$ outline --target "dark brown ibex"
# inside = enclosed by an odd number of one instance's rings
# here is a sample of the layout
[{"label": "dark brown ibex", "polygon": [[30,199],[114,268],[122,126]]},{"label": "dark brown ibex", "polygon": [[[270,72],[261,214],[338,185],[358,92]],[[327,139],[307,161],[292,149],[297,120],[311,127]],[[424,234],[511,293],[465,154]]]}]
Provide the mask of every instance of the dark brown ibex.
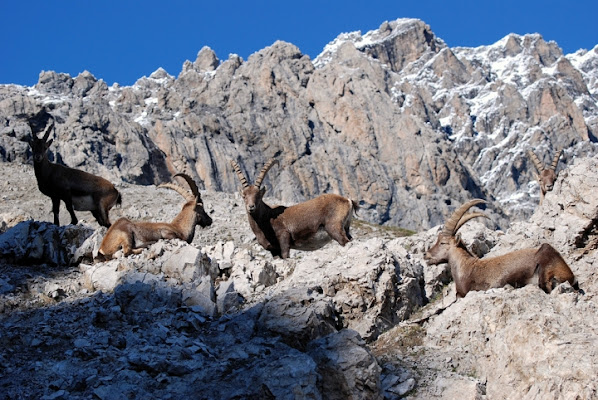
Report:
[{"label": "dark brown ibex", "polygon": [[515,287],[521,287],[530,283],[537,283],[542,290],[549,293],[560,283],[567,281],[577,289],[577,284],[573,273],[558,251],[548,244],[543,244],[538,248],[523,249],[511,252],[500,256],[480,259],[469,252],[456,232],[468,221],[476,217],[488,217],[480,212],[466,213],[472,206],[486,202],[480,199],[474,199],[464,204],[454,212],[446,222],[443,229],[439,234],[436,242],[426,253],[424,257],[428,264],[434,265],[448,262],[455,285],[458,297],[464,297],[470,290],[483,290],[502,287],[509,284]]},{"label": "dark brown ibex", "polygon": [[533,151],[528,150],[528,155],[538,172],[535,176],[540,186],[540,206],[543,202],[544,197],[547,192],[552,190],[555,182],[557,178],[556,168],[560,157],[562,153],[562,150],[557,151],[554,157],[550,166],[546,168]]},{"label": "dark brown ibex", "polygon": [[299,250],[309,251],[316,250],[322,247],[333,239],[343,246],[352,239],[349,232],[353,212],[359,208],[356,202],[336,194],[323,194],[318,197],[299,204],[288,207],[280,206],[271,207],[262,200],[266,189],[260,187],[267,172],[278,161],[271,158],[261,171],[254,185],[250,185],[236,162],[231,160],[231,164],[242,185],[240,191],[244,201],[250,225],[260,245],[274,256],[279,256],[284,259],[289,257],[291,248]]},{"label": "dark brown ibex", "polygon": [[54,120],[47,127],[41,140],[34,134],[29,144],[33,154],[34,169],[39,189],[42,193],[51,198],[53,207],[54,224],[59,225],[59,216],[60,200],[64,201],[66,207],[71,217],[71,224],[77,224],[78,220],[73,210],[90,211],[100,225],[110,227],[109,210],[116,204],[121,204],[121,197],[114,185],[104,178],[79,170],[49,162],[47,151],[54,139],[47,140],[54,125]]},{"label": "dark brown ibex", "polygon": [[181,176],[190,186],[192,193],[190,193],[178,185],[170,183],[166,183],[158,186],[175,190],[185,198],[186,202],[177,216],[170,223],[154,222],[135,222],[125,218],[120,218],[108,230],[100,246],[99,253],[105,257],[110,257],[122,248],[124,255],[128,256],[132,253],[138,254],[145,248],[161,239],[172,239],[177,238],[191,244],[195,233],[195,225],[204,227],[212,225],[212,219],[206,214],[198,187],[190,176],[179,172],[176,176]]}]

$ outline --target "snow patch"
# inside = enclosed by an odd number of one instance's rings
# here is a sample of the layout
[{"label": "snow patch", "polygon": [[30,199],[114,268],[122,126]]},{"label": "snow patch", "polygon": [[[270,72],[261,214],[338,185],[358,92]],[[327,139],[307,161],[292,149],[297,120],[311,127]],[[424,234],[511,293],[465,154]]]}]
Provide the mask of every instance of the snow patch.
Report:
[{"label": "snow patch", "polygon": [[337,51],[345,42],[352,42],[357,49],[362,50],[366,47],[385,42],[403,34],[410,29],[421,23],[421,20],[409,18],[402,18],[389,22],[387,21],[380,26],[387,24],[391,27],[392,31],[377,29],[368,31],[365,35],[361,35],[361,31],[357,31],[342,33],[324,47],[323,51],[315,58],[313,63],[315,68],[320,68],[326,65],[333,57]]},{"label": "snow patch", "polygon": [[140,115],[135,118],[134,117],[134,122],[135,122],[143,126],[147,126],[151,125],[151,121],[148,117],[148,115],[146,111],[143,111]]}]

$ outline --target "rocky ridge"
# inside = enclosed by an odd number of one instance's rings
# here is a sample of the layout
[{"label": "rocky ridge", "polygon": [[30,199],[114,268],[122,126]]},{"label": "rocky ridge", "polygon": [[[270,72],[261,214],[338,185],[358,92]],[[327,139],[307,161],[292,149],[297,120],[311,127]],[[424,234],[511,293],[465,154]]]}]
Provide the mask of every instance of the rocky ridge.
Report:
[{"label": "rocky ridge", "polygon": [[[596,75],[596,49],[564,56],[556,44],[535,35],[510,35],[490,47],[449,49],[421,20],[398,20],[382,24],[377,31],[339,35],[313,62],[291,44],[278,42],[244,60],[234,55],[222,63],[208,47],[201,50],[194,62],[186,62],[177,78],[161,69],[130,87],[108,86],[87,72],[75,77],[44,71],[34,88],[0,85],[0,154],[4,180],[0,182],[0,327],[0,387],[8,398],[271,398],[541,398],[596,397],[595,265],[597,240]],[[86,212],[77,226],[55,227],[51,222],[50,202],[37,191],[26,140],[44,125],[50,112],[57,121],[54,160],[109,177],[123,194],[123,205],[110,216],[169,221],[178,212],[182,199],[175,193],[151,185],[169,180],[175,171],[185,170],[201,181],[202,195],[215,222],[209,229],[199,229],[192,244],[162,240],[139,255],[100,263],[92,261],[104,232]],[[533,287],[475,292],[454,303],[447,266],[428,267],[422,258],[447,214],[471,196],[490,199],[491,229],[474,220],[462,229],[463,239],[479,257],[548,241],[563,254],[577,276],[585,296],[562,284],[550,296]],[[291,260],[275,260],[256,244],[247,223],[229,158],[239,159],[244,171],[253,177],[270,155],[283,162],[265,179],[270,202],[289,204],[330,190],[361,200],[361,211],[352,229],[355,240],[343,249],[335,243],[311,253],[293,252]],[[532,146],[546,162],[555,148],[565,147],[558,182],[541,207],[536,207],[538,190],[525,151]],[[421,232],[404,238],[392,226],[398,224]]]},{"label": "rocky ridge", "polygon": [[[421,255],[435,240],[439,227],[405,238],[390,229],[355,220],[352,230],[355,240],[343,248],[333,243],[314,253],[293,251],[289,260],[274,259],[254,242],[239,195],[208,192],[201,193],[215,223],[210,228],[198,230],[192,244],[162,240],[136,256],[103,262],[92,262],[105,230],[81,213],[80,225],[57,227],[51,224],[50,204],[40,204],[31,167],[14,163],[7,166],[11,179],[2,185],[3,199],[15,205],[2,214],[0,241],[0,298],[2,338],[0,386],[8,399],[29,396],[47,399],[74,398],[260,398],[478,398],[565,398],[573,393],[583,399],[596,397],[594,352],[598,339],[595,302],[598,201],[594,195],[598,181],[598,157],[579,159],[564,171],[543,204],[529,221],[515,223],[506,233],[473,221],[462,228],[463,239],[480,257],[548,241],[567,259],[585,294],[574,293],[569,285],[560,285],[550,296],[533,286],[474,292],[455,302],[446,265],[427,267]],[[124,214],[136,219],[172,219],[183,202],[177,193],[156,187],[121,184],[120,189],[129,204],[113,211],[113,219]]]},{"label": "rocky ridge", "polygon": [[238,184],[228,162],[236,158],[248,176],[255,176],[269,157],[277,155],[282,165],[267,184],[271,195],[291,204],[329,191],[359,200],[366,220],[418,230],[440,224],[454,202],[460,203],[474,196],[490,199],[498,223],[505,228],[509,221],[530,217],[537,203],[539,189],[533,178],[533,166],[524,154],[533,147],[546,162],[557,148],[565,149],[559,169],[571,163],[574,158],[596,153],[597,103],[596,98],[597,48],[564,56],[556,43],[544,41],[540,35],[510,35],[492,45],[475,48],[449,48],[424,22],[408,18],[383,23],[376,31],[341,34],[313,61],[290,43],[278,42],[251,55],[246,61],[234,55],[220,61],[211,49],[203,47],[195,60],[185,62],[177,78],[160,69],[129,87],[109,86],[86,72],[76,77],[45,70],[34,87],[0,85],[0,160],[28,162],[27,140],[32,134],[27,122],[39,130],[51,112],[56,121],[55,159],[117,181],[144,184],[164,182],[174,173],[186,169],[208,190],[234,192]]}]

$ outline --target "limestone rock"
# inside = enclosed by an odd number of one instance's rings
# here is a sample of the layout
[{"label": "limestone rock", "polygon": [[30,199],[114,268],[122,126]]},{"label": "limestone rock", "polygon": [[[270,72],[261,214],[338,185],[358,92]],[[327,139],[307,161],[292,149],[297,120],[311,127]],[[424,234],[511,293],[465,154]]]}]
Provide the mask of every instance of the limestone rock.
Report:
[{"label": "limestone rock", "polygon": [[22,222],[0,234],[0,254],[4,259],[9,260],[16,264],[36,263],[41,264],[45,263],[55,265],[69,265],[73,259],[78,249],[93,232],[92,228],[76,225],[68,225],[60,227],[53,224],[30,220]]},{"label": "limestone rock", "polygon": [[[594,303],[575,293],[567,293],[551,296],[544,294],[539,288],[529,285],[522,289],[508,291],[496,290],[492,293],[473,292],[454,304],[431,322],[427,330],[426,340],[429,345],[443,347],[459,365],[459,369],[475,371],[476,376],[488,376],[487,393],[490,398],[509,398],[513,396],[527,396],[534,398],[549,396],[558,397],[573,393],[583,398],[590,398],[597,386],[588,379],[598,373],[592,360],[595,354],[587,350],[594,347],[598,339],[596,323],[587,321],[587,316],[596,312]],[[560,373],[553,373],[556,367]]]},{"label": "limestone rock", "polygon": [[[201,49],[195,61],[185,62],[176,78],[160,68],[129,87],[108,86],[87,72],[75,76],[44,70],[34,88],[0,84],[0,157],[1,163],[0,257],[0,385],[8,398],[193,398],[199,396],[219,398],[500,398],[593,397],[596,392],[596,317],[597,187],[596,49],[564,56],[556,44],[536,35],[509,35],[495,44],[473,48],[450,48],[423,22],[409,18],[386,22],[373,32],[341,34],[313,61],[292,44],[279,41],[244,60],[233,54],[222,62],[210,48]],[[185,171],[197,180],[206,209],[216,221],[208,229],[197,229],[192,243],[161,240],[138,254],[102,262],[93,261],[105,232],[88,213],[80,212],[80,225],[59,228],[51,225],[50,203],[37,190],[27,141],[44,127],[51,115],[56,122],[51,159],[111,179],[123,194],[123,206],[110,211],[112,220],[125,217],[143,221],[173,221],[183,203],[179,195],[152,185],[170,180],[174,173]],[[457,301],[447,266],[428,268],[422,256],[437,237],[439,225],[457,206],[473,197],[486,197],[492,222],[471,221],[461,231],[471,252],[482,258],[548,241],[562,253],[577,277],[585,296],[565,283],[548,295],[533,286],[474,292]],[[330,191],[358,200],[360,209],[352,228],[353,241],[343,247],[334,242],[315,252],[293,251],[287,260],[275,259],[257,244],[249,226],[230,159],[236,159],[251,181],[271,155],[280,160],[264,180],[269,204],[290,204]],[[545,162],[557,148],[564,148],[557,184],[537,208],[538,188],[525,150],[533,147]],[[377,224],[405,226],[420,233],[399,238],[390,227]]]},{"label": "limestone rock", "polygon": [[344,330],[339,333],[326,336],[310,343],[309,352],[318,365],[318,372],[321,378],[319,385],[326,399],[346,399],[356,393],[360,394],[359,398],[368,399],[380,399],[380,368],[375,358],[365,347],[362,339],[355,331]]},{"label": "limestone rock", "polygon": [[488,198],[496,212],[496,223],[504,229],[509,221],[531,217],[538,200],[538,190],[526,152],[531,146],[544,156],[561,148],[565,150],[559,169],[571,164],[576,157],[596,154],[597,104],[593,94],[596,84],[596,50],[564,56],[556,43],[545,41],[539,34],[509,35],[496,43],[476,48],[449,48],[423,21],[408,18],[384,22],[376,31],[340,34],[313,62],[293,44],[279,41],[243,60],[234,54],[222,62],[208,47],[202,48],[194,62],[187,61],[176,79],[161,68],[129,87],[110,87],[86,71],[76,77],[45,70],[33,89],[0,85],[0,160],[29,162],[27,139],[33,133],[27,126],[43,113],[51,113],[56,121],[56,136],[52,150],[55,161],[112,179],[145,184],[167,181],[174,173],[186,170],[206,189],[235,192],[238,182],[228,162],[236,158],[244,171],[253,179],[268,158],[277,155],[282,164],[271,172],[265,183],[269,194],[288,204],[333,191],[359,201],[363,218],[372,222],[398,225],[415,230],[428,229],[443,222],[453,203],[462,203],[472,197]]}]

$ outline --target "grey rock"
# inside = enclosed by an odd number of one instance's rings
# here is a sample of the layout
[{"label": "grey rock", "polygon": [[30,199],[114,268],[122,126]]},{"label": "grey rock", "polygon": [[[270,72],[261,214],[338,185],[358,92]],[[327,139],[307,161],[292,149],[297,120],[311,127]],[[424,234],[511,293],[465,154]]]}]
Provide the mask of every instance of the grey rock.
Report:
[{"label": "grey rock", "polygon": [[9,259],[16,263],[31,263],[59,265],[69,265],[78,248],[93,232],[92,228],[79,225],[70,225],[61,227],[48,223],[29,220],[21,222],[0,234],[0,254],[4,258]]},{"label": "grey rock", "polygon": [[119,263],[115,261],[96,265],[80,264],[80,268],[84,275],[84,284],[90,291],[100,290],[109,292],[114,290],[122,281],[124,273],[119,270]]},{"label": "grey rock", "polygon": [[198,286],[194,285],[190,288],[184,289],[182,291],[182,300],[184,304],[190,307],[197,307],[194,309],[202,314],[212,317],[217,315],[216,293],[212,281],[209,279],[202,279]]},{"label": "grey rock", "polygon": [[311,342],[308,348],[308,352],[316,362],[321,379],[318,384],[324,397],[328,399],[343,399],[350,398],[355,393],[359,393],[359,397],[365,399],[382,399],[380,379],[380,368],[376,359],[365,347],[363,340],[357,332],[346,329]]},{"label": "grey rock", "polygon": [[162,265],[162,272],[168,277],[174,278],[181,282],[186,283],[192,282],[201,276],[201,271],[199,267],[199,263],[200,251],[194,247],[188,246],[184,246],[167,256]]},{"label": "grey rock", "polygon": [[115,298],[123,313],[130,315],[141,313],[147,313],[157,308],[163,307],[170,308],[175,308],[180,305],[180,294],[177,290],[170,287],[159,282],[150,284],[139,282],[134,283],[121,285],[116,288],[114,293]]},{"label": "grey rock", "polygon": [[14,285],[10,284],[10,283],[3,279],[0,279],[0,294],[5,294],[11,292],[15,289]]},{"label": "grey rock", "polygon": [[[363,219],[419,230],[439,225],[452,208],[451,202],[460,203],[475,196],[489,199],[497,225],[505,228],[508,221],[531,217],[538,201],[538,190],[526,152],[531,146],[547,158],[558,148],[564,148],[561,169],[580,156],[596,154],[597,104],[593,92],[596,80],[596,50],[565,56],[554,42],[547,42],[539,35],[510,35],[494,44],[472,48],[449,48],[424,22],[408,18],[385,22],[376,31],[341,34],[313,62],[294,45],[279,41],[244,60],[234,55],[222,63],[211,49],[203,47],[194,62],[187,61],[176,79],[161,69],[129,86],[109,88],[86,71],[75,78],[51,71],[43,72],[33,90],[12,86],[0,86],[1,158],[5,161],[27,162],[27,124],[47,110],[56,118],[55,160],[115,180],[144,184],[164,182],[175,172],[186,170],[207,190],[235,192],[238,184],[228,161],[237,158],[244,172],[253,178],[270,156],[278,155],[282,165],[271,172],[265,183],[270,194],[288,204],[333,191],[360,201]],[[51,108],[44,105],[47,98],[52,99]]]},{"label": "grey rock", "polygon": [[217,300],[216,302],[219,313],[223,314],[237,310],[241,305],[243,303],[243,299],[237,291],[236,292],[235,286],[233,281],[225,281],[220,283],[216,290],[216,296]]},{"label": "grey rock", "polygon": [[[375,398],[403,396],[410,398],[592,397],[595,393],[596,289],[596,181],[596,49],[564,56],[556,44],[535,35],[510,35],[494,44],[477,48],[450,48],[418,19],[384,22],[376,31],[341,34],[313,62],[291,43],[277,42],[244,60],[234,55],[222,62],[206,47],[174,77],[161,68],[129,87],[107,86],[86,71],[75,78],[54,71],[43,72],[34,88],[0,85],[0,158],[2,162],[0,233],[1,332],[0,385],[7,397],[130,398]],[[204,203],[216,222],[209,229],[198,229],[192,242],[160,241],[137,255],[93,263],[104,233],[89,214],[82,213],[82,224],[60,229],[49,224],[50,204],[41,199],[30,163],[27,140],[42,128],[49,111],[57,121],[52,159],[112,179],[123,195],[123,206],[112,210],[113,221],[122,216],[138,220],[169,221],[180,211],[181,197],[151,184],[169,181],[174,173],[185,170],[198,181]],[[446,266],[429,270],[422,258],[449,213],[470,197],[486,197],[492,222],[470,222],[462,230],[463,239],[477,256],[490,256],[548,241],[562,253],[576,275],[585,296],[563,284],[548,296],[533,286],[475,292],[457,301]],[[325,192],[336,192],[360,201],[361,208],[352,229],[354,240],[343,248],[334,242],[315,252],[293,252],[288,260],[273,259],[254,240],[229,160],[236,159],[251,178],[273,154],[282,162],[264,180],[269,202],[289,205]],[[559,166],[559,179],[541,207],[537,207],[537,189],[525,152],[532,146],[546,162],[555,148],[566,148]],[[420,233],[399,238],[389,228],[363,221],[408,227]]]},{"label": "grey rock", "polygon": [[259,323],[261,328],[281,336],[288,343],[295,348],[304,348],[311,341],[336,331],[339,326],[338,317],[329,301],[319,293],[303,289],[291,289],[273,297],[265,304],[259,319]]}]

